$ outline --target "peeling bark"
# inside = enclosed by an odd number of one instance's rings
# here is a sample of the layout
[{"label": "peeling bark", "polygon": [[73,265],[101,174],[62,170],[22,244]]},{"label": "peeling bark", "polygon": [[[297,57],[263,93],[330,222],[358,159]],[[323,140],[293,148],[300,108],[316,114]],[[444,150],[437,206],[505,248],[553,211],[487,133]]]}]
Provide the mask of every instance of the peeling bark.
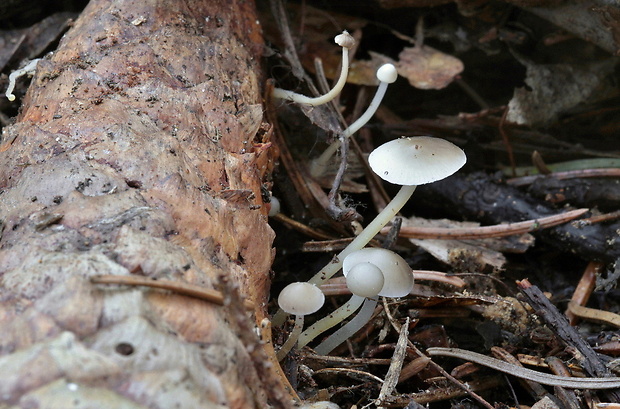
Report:
[{"label": "peeling bark", "polygon": [[268,125],[263,123],[259,63],[262,40],[252,1],[93,0],[52,55],[40,62],[16,123],[5,131],[0,159],[0,215],[3,229],[0,241],[0,374],[0,402],[17,407],[87,407],[126,408],[217,407],[246,408],[286,402],[281,386],[257,367],[251,346],[239,339],[248,339],[247,319],[234,308],[211,305],[203,301],[152,289],[94,286],[88,278],[99,274],[140,275],[181,281],[216,288],[223,277],[256,305],[255,319],[264,318],[272,254],[273,231],[269,228],[260,190],[272,167]]}]

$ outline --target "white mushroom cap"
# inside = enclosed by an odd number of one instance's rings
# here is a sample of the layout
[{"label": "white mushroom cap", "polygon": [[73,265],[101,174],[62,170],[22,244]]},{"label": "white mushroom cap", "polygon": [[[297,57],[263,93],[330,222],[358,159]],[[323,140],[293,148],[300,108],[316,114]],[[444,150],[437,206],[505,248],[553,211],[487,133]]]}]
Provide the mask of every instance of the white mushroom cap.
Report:
[{"label": "white mushroom cap", "polygon": [[340,46],[348,49],[352,48],[355,44],[355,40],[345,29],[345,31],[334,38],[334,42]]},{"label": "white mushroom cap", "polygon": [[311,314],[319,310],[323,305],[325,300],[325,296],[319,288],[313,284],[305,282],[295,282],[286,286],[279,295],[278,300],[279,307],[287,313],[297,315],[306,315]]},{"label": "white mushroom cap", "polygon": [[368,160],[371,169],[380,177],[388,182],[400,185],[419,185],[429,183],[443,179],[453,174],[465,164],[466,160],[465,154],[460,148],[448,141],[438,138],[423,136],[419,137],[407,137],[388,142],[378,147],[369,155]]},{"label": "white mushroom cap", "polygon": [[392,251],[380,248],[366,248],[352,252],[343,260],[343,273],[348,280],[348,274],[354,266],[360,263],[372,263],[382,271],[384,278],[384,285],[378,295],[389,297],[402,297],[408,294],[413,287],[413,277],[412,270],[403,258]]},{"label": "white mushroom cap", "polygon": [[388,63],[381,66],[377,71],[376,75],[380,82],[390,83],[388,84],[394,83],[397,79],[398,75],[396,67],[392,64]]},{"label": "white mushroom cap", "polygon": [[372,298],[376,297],[382,289],[385,281],[383,273],[376,265],[368,262],[363,262],[355,265],[349,270],[346,276],[346,283],[351,293],[361,297]]}]

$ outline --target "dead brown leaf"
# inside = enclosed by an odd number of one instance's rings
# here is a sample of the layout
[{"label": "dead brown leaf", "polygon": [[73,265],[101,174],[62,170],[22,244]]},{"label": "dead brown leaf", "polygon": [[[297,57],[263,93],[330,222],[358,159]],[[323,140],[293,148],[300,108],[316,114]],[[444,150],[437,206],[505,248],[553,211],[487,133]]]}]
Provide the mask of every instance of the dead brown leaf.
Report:
[{"label": "dead brown leaf", "polygon": [[464,68],[463,64],[459,59],[428,46],[421,47],[409,47],[404,49],[399,55],[399,61],[396,66],[400,75],[406,77],[412,86],[421,89],[443,89],[453,81],[456,76],[462,72]]}]

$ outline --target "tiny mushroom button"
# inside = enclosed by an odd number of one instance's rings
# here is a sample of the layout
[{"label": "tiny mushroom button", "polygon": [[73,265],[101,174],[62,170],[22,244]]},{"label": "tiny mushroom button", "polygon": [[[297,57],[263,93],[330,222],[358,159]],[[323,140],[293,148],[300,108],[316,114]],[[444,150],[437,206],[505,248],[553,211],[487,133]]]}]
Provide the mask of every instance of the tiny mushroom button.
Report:
[{"label": "tiny mushroom button", "polygon": [[379,267],[369,262],[363,262],[355,265],[349,269],[348,273],[345,272],[347,286],[351,293],[362,297],[369,298],[376,297],[381,291],[385,282],[385,278],[383,273]]},{"label": "tiny mushroom button", "polygon": [[279,307],[289,314],[305,316],[311,314],[317,311],[323,306],[325,298],[324,295],[318,287],[312,284],[305,282],[295,282],[286,286],[279,295],[278,300]]},{"label": "tiny mushroom button", "polygon": [[[380,83],[372,100],[367,109],[359,118],[343,131],[341,138],[349,138],[367,123],[368,123],[379,107],[386,93],[388,85],[393,83],[397,80],[398,74],[394,65],[389,63],[381,66],[377,71],[376,76]],[[340,146],[341,143],[340,138],[335,141],[318,157],[313,160],[310,167],[310,172],[313,177],[319,177],[323,175],[328,167],[332,157]]]}]

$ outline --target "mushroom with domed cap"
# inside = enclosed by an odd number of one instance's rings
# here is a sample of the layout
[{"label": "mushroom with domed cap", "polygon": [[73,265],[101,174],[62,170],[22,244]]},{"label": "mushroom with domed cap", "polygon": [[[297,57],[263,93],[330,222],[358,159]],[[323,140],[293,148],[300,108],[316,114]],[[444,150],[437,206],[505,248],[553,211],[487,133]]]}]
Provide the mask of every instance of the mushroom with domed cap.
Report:
[{"label": "mushroom with domed cap", "polygon": [[438,138],[422,136],[423,137],[406,137],[388,142],[375,149],[368,158],[371,169],[379,176],[388,182],[402,185],[401,189],[388,205],[381,211],[351,243],[336,256],[334,261],[327,265],[308,281],[319,286],[334,275],[342,266],[342,262],[349,254],[366,246],[370,241],[400,210],[406,203],[414,192],[417,185],[431,183],[445,178],[453,174],[465,164],[466,160],[465,153],[455,145],[448,141]]},{"label": "mushroom with domed cap", "polygon": [[355,311],[361,304],[362,307],[356,316],[317,346],[315,350],[318,354],[325,355],[353,335],[367,323],[371,318],[377,303],[378,296],[393,297],[402,297],[408,294],[413,287],[414,280],[411,268],[401,256],[392,251],[381,248],[365,248],[349,254],[343,262],[343,273],[346,278],[346,282],[353,295],[347,303],[322,320],[318,321],[307,329],[299,338],[299,345],[303,346],[325,330],[332,327],[342,320],[340,312]]},{"label": "mushroom with domed cap", "polygon": [[324,295],[318,287],[312,284],[305,282],[295,282],[286,286],[279,295],[278,300],[279,306],[284,312],[295,315],[295,324],[287,340],[276,354],[277,359],[281,360],[285,357],[295,344],[303,328],[304,320],[304,316],[311,314],[317,311],[323,306],[325,299]]}]

